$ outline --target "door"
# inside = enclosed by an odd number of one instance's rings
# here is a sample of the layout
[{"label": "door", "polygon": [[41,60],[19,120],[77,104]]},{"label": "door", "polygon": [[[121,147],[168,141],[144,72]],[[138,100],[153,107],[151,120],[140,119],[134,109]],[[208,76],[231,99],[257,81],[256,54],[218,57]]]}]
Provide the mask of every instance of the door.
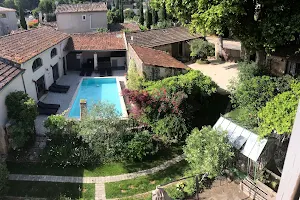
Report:
[{"label": "door", "polygon": [[56,64],[52,67],[53,77],[54,83],[59,77],[59,75],[58,64]]},{"label": "door", "polygon": [[37,96],[39,100],[46,92],[45,83],[44,74],[43,76],[39,78],[36,82],[36,86]]},{"label": "door", "polygon": [[66,57],[63,57],[63,65],[64,75],[68,74],[65,72],[67,72],[66,65],[66,59],[65,61]]}]

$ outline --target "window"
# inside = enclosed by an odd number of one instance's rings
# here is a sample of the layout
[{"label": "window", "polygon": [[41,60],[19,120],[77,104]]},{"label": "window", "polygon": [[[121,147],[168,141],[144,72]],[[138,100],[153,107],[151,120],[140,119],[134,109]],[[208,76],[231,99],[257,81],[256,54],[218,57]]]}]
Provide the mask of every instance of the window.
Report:
[{"label": "window", "polygon": [[0,13],[0,18],[6,18],[6,14],[2,13]]},{"label": "window", "polygon": [[32,67],[33,73],[35,71],[43,65],[42,63],[42,59],[41,58],[37,58],[33,63]]},{"label": "window", "polygon": [[51,51],[51,58],[55,57],[57,54],[57,49],[55,48],[54,47]]},{"label": "window", "polygon": [[82,21],[86,21],[86,15],[82,15]]}]

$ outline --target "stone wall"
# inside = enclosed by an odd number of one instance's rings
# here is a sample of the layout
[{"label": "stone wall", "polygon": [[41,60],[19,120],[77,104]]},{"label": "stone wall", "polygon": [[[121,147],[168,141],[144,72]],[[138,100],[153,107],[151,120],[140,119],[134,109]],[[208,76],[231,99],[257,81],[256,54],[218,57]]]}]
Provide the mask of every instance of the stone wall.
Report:
[{"label": "stone wall", "polygon": [[284,58],[279,57],[275,56],[271,56],[267,58],[268,61],[267,62],[271,71],[271,73],[275,75],[280,76],[284,74],[285,74],[287,62],[288,61]]}]

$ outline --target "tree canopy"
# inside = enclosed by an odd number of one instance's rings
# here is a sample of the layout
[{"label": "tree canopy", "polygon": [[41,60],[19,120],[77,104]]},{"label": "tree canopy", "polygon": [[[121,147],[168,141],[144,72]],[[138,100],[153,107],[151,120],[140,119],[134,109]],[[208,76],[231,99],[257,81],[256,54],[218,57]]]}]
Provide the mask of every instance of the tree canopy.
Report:
[{"label": "tree canopy", "polygon": [[206,34],[214,33],[219,35],[223,35],[227,27],[234,37],[240,40],[247,50],[252,51],[257,51],[270,52],[276,47],[295,40],[295,36],[300,30],[300,12],[299,14],[300,1],[290,0],[282,0],[274,1],[264,0],[256,1],[248,0],[244,1],[228,0],[219,0],[215,1],[201,0],[165,0],[168,12],[184,24],[189,24],[192,30]]},{"label": "tree canopy", "polygon": [[220,175],[222,171],[227,167],[230,160],[234,155],[232,151],[231,146],[227,141],[225,132],[220,132],[209,127],[204,127],[200,130],[197,128],[194,129],[191,134],[186,141],[186,145],[184,148],[184,152],[186,156],[186,160],[189,162],[191,169],[194,173],[200,174],[209,173],[209,177],[214,177]]}]

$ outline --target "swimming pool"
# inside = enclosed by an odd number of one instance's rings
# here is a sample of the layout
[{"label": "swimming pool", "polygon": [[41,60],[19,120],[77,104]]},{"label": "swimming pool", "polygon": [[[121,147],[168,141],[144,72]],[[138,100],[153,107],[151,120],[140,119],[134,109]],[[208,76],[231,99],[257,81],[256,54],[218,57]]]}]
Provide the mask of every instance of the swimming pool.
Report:
[{"label": "swimming pool", "polygon": [[83,78],[77,91],[76,96],[73,100],[72,106],[68,115],[68,117],[73,118],[80,118],[80,99],[86,99],[88,110],[95,104],[102,102],[107,102],[115,105],[116,112],[124,117],[126,110],[124,112],[124,105],[125,107],[124,101],[120,94],[121,90],[119,83],[116,78]]}]

